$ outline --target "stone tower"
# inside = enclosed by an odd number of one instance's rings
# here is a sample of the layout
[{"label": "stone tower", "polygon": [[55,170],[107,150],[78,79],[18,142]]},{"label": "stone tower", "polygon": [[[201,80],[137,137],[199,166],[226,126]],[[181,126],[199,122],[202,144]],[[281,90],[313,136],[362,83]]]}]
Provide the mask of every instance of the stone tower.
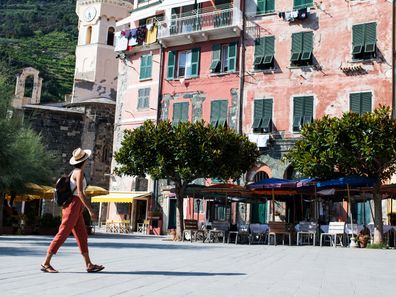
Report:
[{"label": "stone tower", "polygon": [[76,48],[76,62],[74,82],[72,98],[72,103],[82,102],[86,100],[100,98],[109,99],[115,101],[116,97],[117,84],[118,64],[114,50],[114,35],[116,22],[128,16],[133,7],[132,1],[110,0],[77,0],[76,7],[76,12],[79,19],[78,30],[79,28],[78,44]]}]

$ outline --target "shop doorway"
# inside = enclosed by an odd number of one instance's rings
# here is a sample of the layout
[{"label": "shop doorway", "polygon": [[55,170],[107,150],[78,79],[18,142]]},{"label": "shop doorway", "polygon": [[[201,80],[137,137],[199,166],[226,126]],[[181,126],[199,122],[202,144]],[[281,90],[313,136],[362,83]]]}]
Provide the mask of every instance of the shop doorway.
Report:
[{"label": "shop doorway", "polygon": [[168,224],[168,229],[176,229],[176,199],[170,199],[169,202],[169,207]]},{"label": "shop doorway", "polygon": [[136,227],[140,222],[140,224],[144,223],[144,220],[146,220],[146,216],[147,202],[146,200],[136,200]]}]

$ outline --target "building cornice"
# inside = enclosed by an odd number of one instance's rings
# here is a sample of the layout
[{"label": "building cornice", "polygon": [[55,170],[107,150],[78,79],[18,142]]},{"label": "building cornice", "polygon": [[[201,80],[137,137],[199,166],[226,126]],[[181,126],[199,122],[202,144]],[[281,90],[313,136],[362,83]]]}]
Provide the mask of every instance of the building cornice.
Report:
[{"label": "building cornice", "polygon": [[113,4],[119,6],[123,6],[130,10],[133,9],[133,3],[129,2],[130,1],[116,0],[77,0],[77,5],[87,5],[100,3]]}]

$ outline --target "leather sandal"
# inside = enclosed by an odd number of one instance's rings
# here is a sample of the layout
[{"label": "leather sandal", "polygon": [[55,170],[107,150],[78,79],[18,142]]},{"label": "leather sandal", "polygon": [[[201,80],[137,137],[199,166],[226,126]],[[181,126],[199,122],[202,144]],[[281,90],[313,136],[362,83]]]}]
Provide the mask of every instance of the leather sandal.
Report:
[{"label": "leather sandal", "polygon": [[88,268],[85,270],[89,273],[93,273],[102,271],[105,267],[101,265],[91,264],[90,264]]},{"label": "leather sandal", "polygon": [[59,272],[50,265],[41,265],[41,269],[40,270],[47,273],[57,273]]}]

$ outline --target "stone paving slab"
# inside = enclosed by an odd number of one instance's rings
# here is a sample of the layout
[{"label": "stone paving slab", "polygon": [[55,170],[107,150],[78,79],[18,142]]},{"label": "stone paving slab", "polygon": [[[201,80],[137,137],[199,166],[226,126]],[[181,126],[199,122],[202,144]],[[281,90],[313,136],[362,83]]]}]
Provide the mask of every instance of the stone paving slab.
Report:
[{"label": "stone paving slab", "polygon": [[90,255],[93,261],[106,266],[104,272],[92,274],[86,273],[74,238],[70,237],[54,257],[52,264],[62,273],[54,274],[45,274],[40,271],[40,265],[52,237],[46,236],[0,236],[0,296],[173,296],[261,296],[282,297],[289,296],[298,297],[315,296],[326,297],[371,296],[394,297],[396,290],[396,250],[378,250],[304,246],[300,247],[253,245],[245,245],[179,242],[168,241],[161,237],[130,235],[96,234],[89,238]]}]

